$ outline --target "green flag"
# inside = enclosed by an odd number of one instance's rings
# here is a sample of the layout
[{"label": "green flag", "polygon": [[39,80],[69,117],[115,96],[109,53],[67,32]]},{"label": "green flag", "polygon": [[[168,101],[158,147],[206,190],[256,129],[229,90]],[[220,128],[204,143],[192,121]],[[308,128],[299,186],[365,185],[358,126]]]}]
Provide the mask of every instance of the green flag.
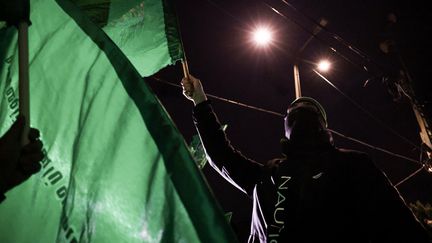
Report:
[{"label": "green flag", "polygon": [[[129,242],[233,242],[235,238],[192,158],[182,137],[161,105],[133,65],[134,61],[130,61],[121,50],[125,50],[107,30],[103,31],[80,10],[77,5],[66,0],[35,0],[30,2],[32,25],[29,30],[30,46],[31,108],[32,126],[40,129],[46,157],[42,162],[42,170],[24,183],[7,193],[7,198],[0,206],[0,242]],[[18,112],[17,82],[18,78],[17,51],[17,32],[14,27],[0,28],[0,121],[0,133],[4,134],[11,125]],[[169,61],[154,64],[153,72],[176,59],[169,54],[169,48],[165,48]],[[156,5],[155,1],[144,1],[144,10],[150,2]]]},{"label": "green flag", "polygon": [[128,58],[141,75],[145,77],[152,75],[160,69],[182,58],[183,54],[176,27],[176,19],[171,6],[168,0],[81,0],[72,0],[93,22],[103,29],[106,33],[122,51]]}]

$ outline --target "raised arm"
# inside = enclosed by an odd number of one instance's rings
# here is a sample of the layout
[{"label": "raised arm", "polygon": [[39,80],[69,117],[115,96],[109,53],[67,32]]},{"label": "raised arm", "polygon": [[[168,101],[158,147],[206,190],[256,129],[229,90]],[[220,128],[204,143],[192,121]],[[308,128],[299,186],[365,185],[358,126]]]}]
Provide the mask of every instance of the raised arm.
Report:
[{"label": "raised arm", "polygon": [[204,147],[211,166],[228,181],[241,190],[251,196],[253,189],[259,179],[262,169],[262,165],[244,156],[238,151],[232,147],[224,132],[218,119],[211,106],[210,101],[208,101],[200,81],[190,75],[190,78],[185,78],[182,80],[183,94],[195,104],[193,115],[195,124]]}]

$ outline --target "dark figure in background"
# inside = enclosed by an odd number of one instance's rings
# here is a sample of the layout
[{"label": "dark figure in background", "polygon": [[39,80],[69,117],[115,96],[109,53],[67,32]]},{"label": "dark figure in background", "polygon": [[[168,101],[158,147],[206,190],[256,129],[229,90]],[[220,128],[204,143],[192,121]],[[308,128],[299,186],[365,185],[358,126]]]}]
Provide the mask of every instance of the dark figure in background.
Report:
[{"label": "dark figure in background", "polygon": [[412,243],[429,242],[426,231],[417,220],[397,191],[382,172],[376,167],[367,154],[355,151],[340,149],[334,146],[331,135],[328,131],[325,111],[317,101],[305,97],[295,100],[288,108],[285,120],[285,139],[282,143],[283,157],[271,160],[262,165],[244,156],[231,146],[204,92],[199,80],[191,76],[182,80],[183,94],[195,104],[193,115],[195,124],[210,161],[211,166],[227,180],[253,199],[253,210],[249,242],[344,242],[348,243],[361,242],[387,242],[392,243],[401,242]]},{"label": "dark figure in background", "polygon": [[43,145],[39,138],[39,131],[35,129],[31,128],[28,135],[29,142],[26,146],[21,146],[21,138],[26,119],[20,116],[12,126],[0,139],[0,202],[4,200],[5,198],[4,194],[11,189],[25,181],[33,174],[39,171],[41,167],[39,162],[43,159],[42,147]]}]

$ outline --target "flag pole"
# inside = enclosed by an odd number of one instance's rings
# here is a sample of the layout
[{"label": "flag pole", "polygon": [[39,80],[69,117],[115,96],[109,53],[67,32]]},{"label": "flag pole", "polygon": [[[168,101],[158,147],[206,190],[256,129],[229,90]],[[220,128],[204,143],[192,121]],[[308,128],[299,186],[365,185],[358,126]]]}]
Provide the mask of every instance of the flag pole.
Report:
[{"label": "flag pole", "polygon": [[[174,14],[176,19],[177,30],[178,38],[180,42],[181,48],[183,53],[183,57],[181,59],[182,66],[183,72],[183,77],[185,78],[189,78],[190,74],[188,64],[184,47],[182,35],[181,31],[180,24],[179,16],[176,14]],[[178,12],[176,11],[177,9],[176,4],[173,3],[173,5],[174,13]]]},{"label": "flag pole", "polygon": [[185,78],[189,78],[190,72],[189,74],[189,69],[188,64],[185,56],[181,61],[182,62],[183,74]]},{"label": "flag pole", "polygon": [[24,116],[26,121],[24,129],[22,133],[21,144],[24,145],[29,142],[27,136],[29,132],[30,128],[30,102],[29,98],[30,94],[29,89],[29,59],[28,36],[28,22],[24,20],[21,20],[18,25],[18,40],[19,64],[19,111],[20,115]]}]

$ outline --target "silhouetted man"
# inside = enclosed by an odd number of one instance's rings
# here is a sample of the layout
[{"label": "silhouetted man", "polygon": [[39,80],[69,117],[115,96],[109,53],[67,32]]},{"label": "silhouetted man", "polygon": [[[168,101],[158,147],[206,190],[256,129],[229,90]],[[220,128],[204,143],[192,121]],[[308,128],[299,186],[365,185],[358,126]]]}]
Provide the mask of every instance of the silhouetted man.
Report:
[{"label": "silhouetted man", "polygon": [[199,80],[191,76],[182,80],[183,94],[195,104],[193,115],[195,124],[210,161],[211,166],[227,180],[253,199],[252,221],[249,242],[349,242],[402,242],[411,243],[428,241],[426,232],[406,205],[396,189],[391,184],[385,175],[376,167],[367,154],[355,151],[339,149],[334,146],[332,138],[327,128],[327,119],[323,107],[312,98],[303,97],[296,100],[289,106],[284,121],[286,138],[283,142],[282,157],[260,164],[244,156],[230,144],[204,92]]}]

